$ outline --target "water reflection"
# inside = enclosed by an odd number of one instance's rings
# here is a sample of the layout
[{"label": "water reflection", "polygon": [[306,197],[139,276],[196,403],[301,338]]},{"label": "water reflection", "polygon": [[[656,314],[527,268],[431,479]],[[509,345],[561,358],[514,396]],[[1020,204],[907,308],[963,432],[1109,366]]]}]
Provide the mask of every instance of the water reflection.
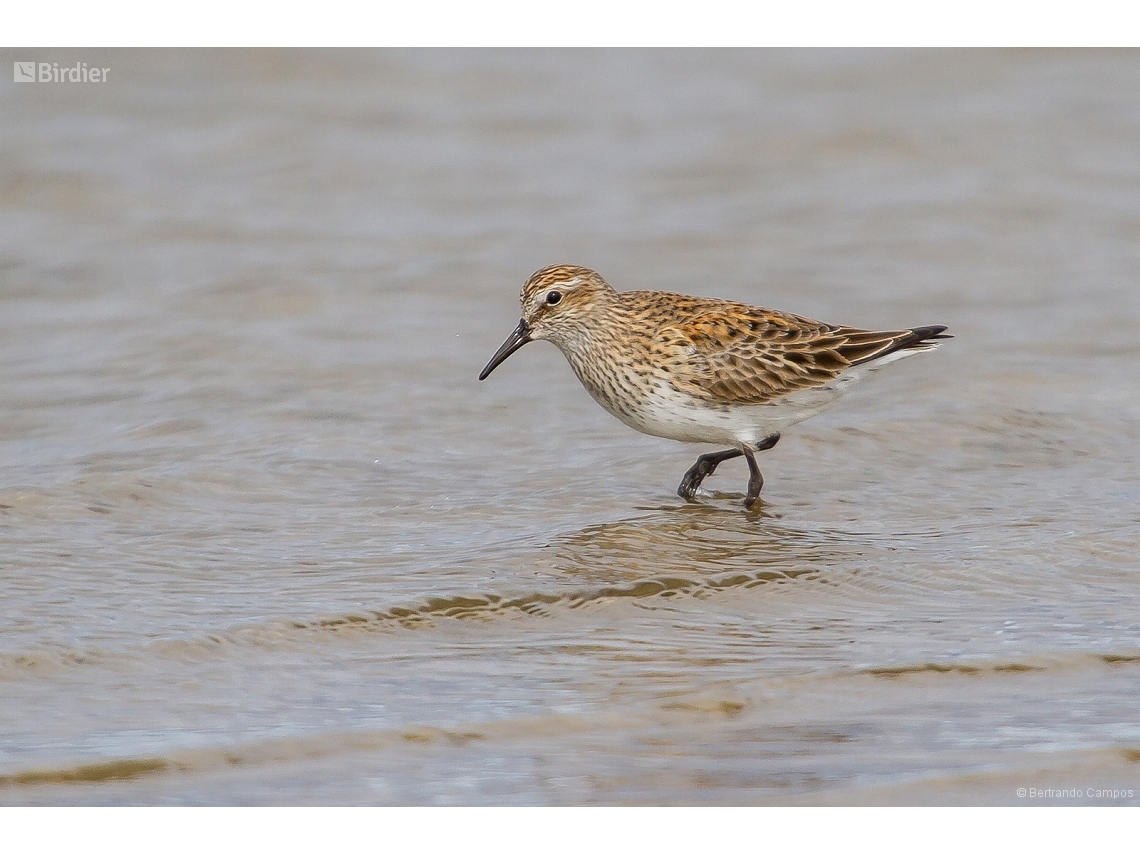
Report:
[{"label": "water reflection", "polygon": [[687,580],[698,586],[722,584],[713,581],[733,572],[755,581],[761,573],[789,578],[811,572],[821,572],[842,560],[853,548],[848,537],[827,532],[799,530],[779,524],[773,517],[756,513],[747,514],[740,508],[727,509],[708,505],[687,505],[677,508],[657,510],[640,517],[590,525],[575,532],[558,536],[549,543],[554,567],[567,578],[596,583],[670,577]]}]

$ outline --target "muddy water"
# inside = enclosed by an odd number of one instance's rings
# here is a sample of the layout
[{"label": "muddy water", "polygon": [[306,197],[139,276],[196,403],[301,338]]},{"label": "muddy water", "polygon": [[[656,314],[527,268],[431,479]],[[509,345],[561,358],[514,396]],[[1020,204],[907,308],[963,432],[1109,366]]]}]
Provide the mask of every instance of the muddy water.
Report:
[{"label": "muddy water", "polygon": [[[0,803],[1046,803],[1017,789],[1080,789],[1056,802],[1140,802],[1140,360],[1140,54],[1121,52],[40,52],[1,58],[110,67],[106,84],[0,84]],[[767,481],[761,514],[739,509],[745,466],[726,462],[702,504],[685,505],[672,491],[701,448],[635,434],[595,407],[553,347],[533,343],[479,384],[475,375],[517,320],[516,291],[531,270],[560,260],[594,266],[620,289],[654,287],[737,299],[873,329],[947,323],[958,338],[936,352],[890,366],[835,409],[790,431],[761,461]]]}]

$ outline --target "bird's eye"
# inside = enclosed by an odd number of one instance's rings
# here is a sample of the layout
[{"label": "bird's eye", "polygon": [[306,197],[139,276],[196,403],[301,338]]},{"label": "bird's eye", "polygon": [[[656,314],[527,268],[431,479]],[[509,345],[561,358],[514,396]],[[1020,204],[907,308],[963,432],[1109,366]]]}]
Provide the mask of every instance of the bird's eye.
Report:
[{"label": "bird's eye", "polygon": [[556,305],[562,300],[562,293],[556,290],[549,291],[546,296],[546,303],[549,305]]}]

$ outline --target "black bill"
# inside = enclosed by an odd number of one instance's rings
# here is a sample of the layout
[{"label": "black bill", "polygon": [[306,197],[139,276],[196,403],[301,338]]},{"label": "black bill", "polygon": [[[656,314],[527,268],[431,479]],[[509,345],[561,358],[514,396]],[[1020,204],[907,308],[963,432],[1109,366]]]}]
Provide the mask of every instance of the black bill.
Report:
[{"label": "black bill", "polygon": [[518,325],[499,348],[479,375],[479,381],[484,380],[497,366],[508,358],[513,353],[531,340],[529,328],[525,320],[520,320]]}]

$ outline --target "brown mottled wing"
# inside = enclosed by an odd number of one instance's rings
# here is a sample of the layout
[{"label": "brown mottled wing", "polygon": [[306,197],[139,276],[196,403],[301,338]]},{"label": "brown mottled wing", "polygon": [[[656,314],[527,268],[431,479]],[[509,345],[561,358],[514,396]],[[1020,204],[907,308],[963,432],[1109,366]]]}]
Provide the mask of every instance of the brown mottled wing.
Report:
[{"label": "brown mottled wing", "polygon": [[874,332],[823,323],[787,313],[735,304],[697,311],[688,322],[672,324],[660,334],[675,347],[682,346],[688,353],[688,363],[694,370],[675,382],[684,391],[725,404],[763,404],[793,392],[822,386],[834,380],[844,369],[879,358],[900,349],[919,345],[924,339],[936,336],[943,328],[930,327],[913,330]]}]

